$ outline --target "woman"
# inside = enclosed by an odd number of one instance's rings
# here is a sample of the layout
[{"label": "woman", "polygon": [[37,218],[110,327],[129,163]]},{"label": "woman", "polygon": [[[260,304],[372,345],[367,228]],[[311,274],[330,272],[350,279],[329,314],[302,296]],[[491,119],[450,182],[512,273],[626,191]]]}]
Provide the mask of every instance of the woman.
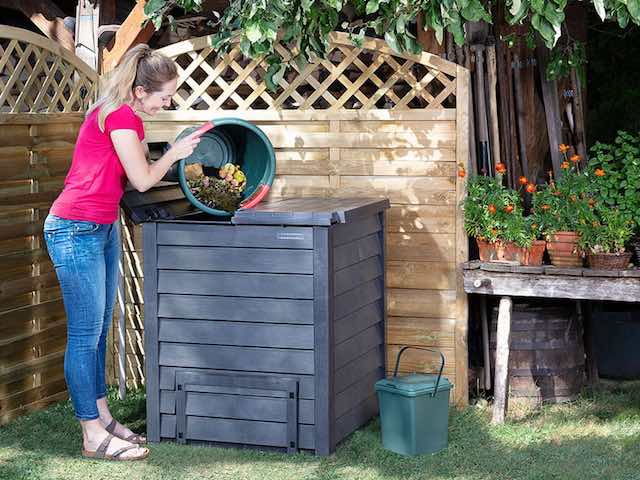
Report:
[{"label": "woman", "polygon": [[148,457],[149,450],[140,446],[147,441],[113,419],[106,402],[105,367],[106,340],[112,317],[118,283],[119,235],[117,224],[119,205],[127,180],[139,191],[145,191],[157,183],[175,162],[191,154],[199,140],[197,133],[178,141],[154,164],[147,164],[143,123],[137,112],[154,115],[162,108],[169,106],[177,85],[177,70],[173,61],[143,45],[137,45],[125,55],[111,76],[104,95],[89,111],[79,131],[71,166],[62,192],[53,204],[44,225],[45,240],[59,280],[68,321],[67,344],[64,363],[65,378],[76,415],[83,429],[83,456],[116,460],[138,460]]}]

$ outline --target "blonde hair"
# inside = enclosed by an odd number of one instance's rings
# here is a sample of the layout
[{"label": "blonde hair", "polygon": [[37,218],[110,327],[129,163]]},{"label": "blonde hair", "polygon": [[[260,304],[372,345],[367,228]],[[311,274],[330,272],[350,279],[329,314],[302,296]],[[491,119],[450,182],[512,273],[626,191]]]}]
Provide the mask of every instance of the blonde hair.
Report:
[{"label": "blonde hair", "polygon": [[150,93],[160,91],[164,83],[178,77],[177,69],[174,61],[144,44],[139,44],[128,51],[122,58],[107,80],[102,95],[88,111],[87,115],[100,106],[98,121],[99,129],[104,132],[106,116],[124,104],[132,102],[134,98],[133,93],[134,88],[138,86],[143,87],[145,91]]}]

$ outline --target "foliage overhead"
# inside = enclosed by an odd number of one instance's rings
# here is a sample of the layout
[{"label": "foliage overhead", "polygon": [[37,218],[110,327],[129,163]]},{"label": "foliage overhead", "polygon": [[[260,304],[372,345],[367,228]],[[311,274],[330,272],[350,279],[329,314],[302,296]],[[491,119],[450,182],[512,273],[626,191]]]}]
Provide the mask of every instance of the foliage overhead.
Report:
[{"label": "foliage overhead", "polygon": [[[226,51],[234,39],[239,41],[243,54],[253,59],[267,55],[269,66],[265,81],[273,89],[285,72],[287,64],[292,60],[301,66],[317,57],[326,58],[329,46],[328,34],[340,27],[348,32],[356,45],[360,45],[367,32],[374,32],[398,52],[420,53],[421,49],[410,25],[421,14],[424,30],[434,30],[437,41],[442,42],[446,31],[451,33],[456,43],[461,46],[465,40],[465,25],[469,22],[485,21],[492,23],[491,7],[486,0],[230,0],[230,6],[225,9],[219,22],[219,29],[212,42],[213,49]],[[531,32],[528,36],[531,41],[537,33],[548,48],[553,49],[561,36],[568,0],[504,0],[505,18],[511,25],[527,23]],[[589,0],[602,20],[616,20],[623,29],[631,22],[640,25],[640,0]],[[174,7],[179,7],[188,12],[201,10],[203,0],[148,0],[145,6],[145,13],[158,29],[165,17],[173,24],[173,20],[168,13]],[[583,53],[582,48],[565,47],[551,59],[554,67],[547,71],[549,78],[562,76],[564,72],[558,71],[565,63],[580,65]],[[286,58],[276,51],[275,46],[280,41],[292,55]]]}]

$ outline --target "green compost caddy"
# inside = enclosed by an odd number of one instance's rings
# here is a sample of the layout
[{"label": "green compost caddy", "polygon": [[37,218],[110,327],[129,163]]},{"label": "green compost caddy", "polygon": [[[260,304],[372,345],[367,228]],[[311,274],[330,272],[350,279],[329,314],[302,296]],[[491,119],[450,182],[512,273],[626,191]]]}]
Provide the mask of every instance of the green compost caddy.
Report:
[{"label": "green compost caddy", "polygon": [[[442,377],[445,359],[441,352],[420,347],[405,346],[400,349],[396,361],[393,377],[376,382],[375,387],[378,397],[381,422],[382,440],[384,448],[403,455],[413,455],[437,452],[446,448],[448,444],[448,420],[449,396],[452,385],[447,378]],[[401,354],[409,348],[431,351],[440,355],[441,363],[438,374],[413,374],[397,376]]]}]

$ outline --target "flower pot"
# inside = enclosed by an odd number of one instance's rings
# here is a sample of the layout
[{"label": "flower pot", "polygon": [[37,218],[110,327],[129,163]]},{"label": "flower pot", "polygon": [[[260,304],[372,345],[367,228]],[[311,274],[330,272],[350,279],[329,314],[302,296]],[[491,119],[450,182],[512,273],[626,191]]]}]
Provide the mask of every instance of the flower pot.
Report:
[{"label": "flower pot", "polygon": [[525,250],[525,255],[524,260],[522,263],[523,265],[534,266],[538,266],[542,265],[544,252],[546,248],[546,242],[543,240],[535,240],[529,248]]},{"label": "flower pot", "polygon": [[475,238],[478,245],[480,260],[484,262],[516,262],[523,265],[527,256],[527,249],[523,247],[518,246],[512,242],[506,242],[498,241],[491,243]]},{"label": "flower pot", "polygon": [[483,240],[476,238],[476,242],[478,246],[480,260],[484,262],[496,261],[500,261],[504,260],[505,249],[503,243],[499,241],[495,242],[487,242]]},{"label": "flower pot", "polygon": [[582,267],[583,263],[582,255],[578,247],[578,234],[575,232],[559,232],[552,234],[547,244],[547,248],[551,261],[554,266],[567,267]]},{"label": "flower pot", "polygon": [[587,256],[589,266],[594,269],[611,270],[622,270],[627,268],[632,255],[632,252],[625,252],[620,254],[616,253],[603,253],[595,254],[589,253]]}]

